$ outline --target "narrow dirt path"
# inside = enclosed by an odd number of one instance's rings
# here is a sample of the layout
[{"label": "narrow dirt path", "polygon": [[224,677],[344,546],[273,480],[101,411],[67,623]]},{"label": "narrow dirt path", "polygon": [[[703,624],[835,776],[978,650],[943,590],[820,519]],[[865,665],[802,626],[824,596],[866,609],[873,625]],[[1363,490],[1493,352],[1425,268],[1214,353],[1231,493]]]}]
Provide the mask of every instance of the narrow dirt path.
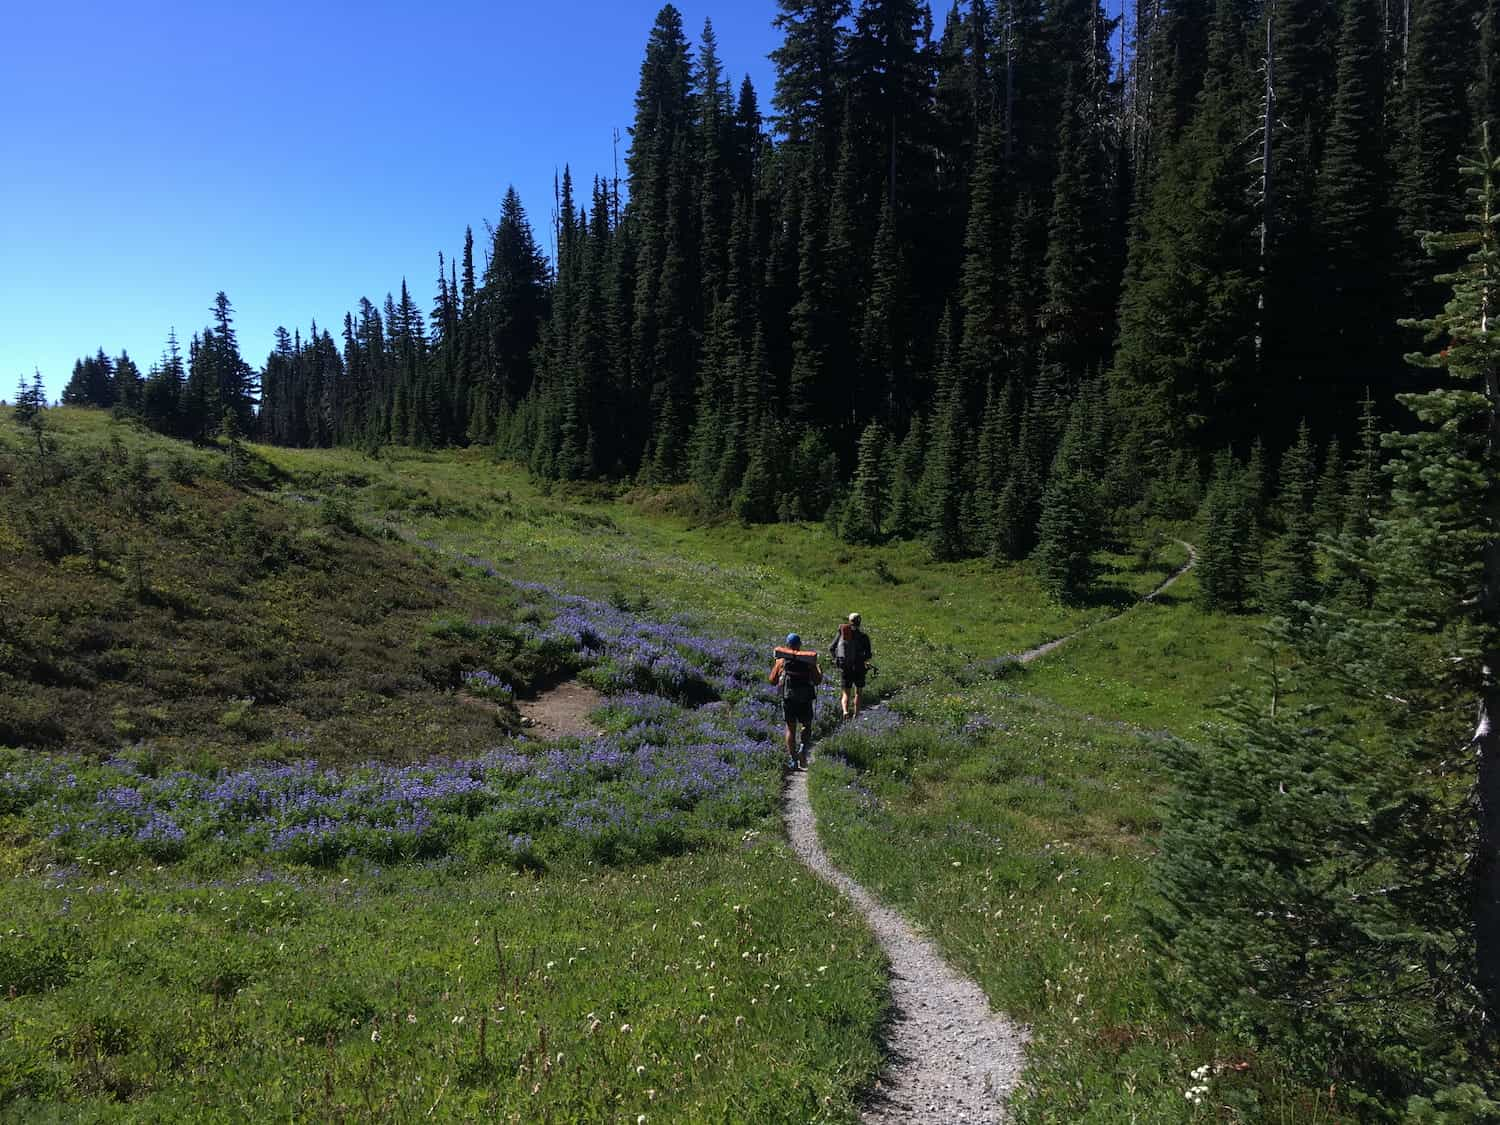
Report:
[{"label": "narrow dirt path", "polygon": [[517,707],[521,714],[526,734],[538,739],[548,740],[567,736],[592,737],[602,733],[589,720],[590,713],[606,702],[605,697],[594,689],[576,680],[567,680],[543,692],[534,699],[517,700]]},{"label": "narrow dirt path", "polygon": [[1022,663],[1029,663],[1055,650],[1088,630],[1118,619],[1140,604],[1154,600],[1184,576],[1197,562],[1197,551],[1194,545],[1182,540],[1176,540],[1188,551],[1188,557],[1184,564],[1165,579],[1149,593],[1119,612],[1072,633],[1017,654],[1016,659]]},{"label": "narrow dirt path", "polygon": [[[989,1125],[1006,1120],[1005,1103],[1023,1071],[1027,1029],[991,1009],[987,998],[976,983],[952,968],[933,944],[919,935],[899,913],[879,903],[865,888],[837,868],[821,847],[808,793],[808,774],[798,771],[790,776],[784,816],[792,848],[810,869],[849,898],[863,914],[890,961],[892,997],[895,1011],[887,1036],[888,1066],[861,1118],[870,1125]],[[1178,540],[1188,550],[1188,561],[1136,604],[1153,600],[1179,580],[1198,560],[1194,545]],[[1048,654],[1086,630],[1082,630],[1016,655],[1025,664]],[[1133,606],[1089,627],[1119,618]]]},{"label": "narrow dirt path", "polygon": [[895,1015],[888,1031],[889,1065],[861,1119],[870,1123],[929,1123],[933,1125],[989,1125],[1003,1119],[1004,1101],[1019,1079],[1024,1062],[1025,1029],[993,1011],[979,986],[950,967],[932,943],[919,936],[900,914],[876,901],[862,886],[837,869],[821,847],[808,797],[808,775],[799,771],[791,776],[786,811],[787,828],[794,850],[812,871],[846,895],[863,913],[890,961]]}]

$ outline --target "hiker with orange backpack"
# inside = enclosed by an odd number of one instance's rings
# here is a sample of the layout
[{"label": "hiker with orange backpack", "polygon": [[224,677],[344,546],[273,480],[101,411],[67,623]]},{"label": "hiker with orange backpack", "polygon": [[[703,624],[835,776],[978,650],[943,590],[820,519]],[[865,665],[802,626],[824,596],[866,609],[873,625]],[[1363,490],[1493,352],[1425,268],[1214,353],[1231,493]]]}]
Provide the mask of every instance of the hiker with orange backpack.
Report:
[{"label": "hiker with orange backpack", "polygon": [[[785,740],[789,769],[806,769],[809,762],[812,733],[813,709],[817,686],[824,678],[815,651],[802,649],[800,635],[791,632],[786,638],[785,644],[774,649],[775,661],[769,677],[770,684],[780,685],[785,723]],[[801,728],[800,755],[798,745],[798,724]]]},{"label": "hiker with orange backpack", "polygon": [[870,638],[861,630],[861,613],[853,612],[841,626],[830,648],[836,666],[840,669],[842,682],[841,710],[843,719],[857,718],[862,691],[873,654]]}]

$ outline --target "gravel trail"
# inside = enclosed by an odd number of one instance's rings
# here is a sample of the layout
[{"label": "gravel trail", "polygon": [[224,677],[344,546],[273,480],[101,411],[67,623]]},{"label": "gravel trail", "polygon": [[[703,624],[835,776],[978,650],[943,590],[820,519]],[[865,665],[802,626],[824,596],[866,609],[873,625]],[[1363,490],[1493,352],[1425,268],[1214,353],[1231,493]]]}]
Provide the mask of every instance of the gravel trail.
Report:
[{"label": "gravel trail", "polygon": [[888,1067],[861,1118],[870,1124],[917,1123],[924,1125],[987,1125],[1004,1120],[1004,1100],[1017,1083],[1024,1064],[1025,1029],[993,1011],[979,986],[949,966],[932,943],[921,937],[901,915],[876,901],[862,886],[837,869],[821,847],[809,801],[807,773],[797,771],[790,778],[785,816],[792,847],[814,873],[841,891],[863,913],[890,961],[894,1017],[887,1033]]},{"label": "gravel trail", "polygon": [[[1006,1120],[1005,1103],[1023,1071],[1027,1028],[990,1009],[987,998],[977,984],[951,967],[931,942],[920,936],[899,913],[879,903],[865,888],[837,868],[821,847],[808,794],[808,774],[795,771],[788,781],[785,820],[792,848],[812,871],[844,894],[862,912],[890,961],[894,1014],[887,1032],[888,1065],[861,1117],[869,1125],[991,1125]],[[1197,562],[1195,546],[1181,541],[1188,552],[1187,562],[1141,600],[1151,601],[1176,582]],[[1074,633],[1016,655],[1025,664],[1044,656],[1078,635]]]}]

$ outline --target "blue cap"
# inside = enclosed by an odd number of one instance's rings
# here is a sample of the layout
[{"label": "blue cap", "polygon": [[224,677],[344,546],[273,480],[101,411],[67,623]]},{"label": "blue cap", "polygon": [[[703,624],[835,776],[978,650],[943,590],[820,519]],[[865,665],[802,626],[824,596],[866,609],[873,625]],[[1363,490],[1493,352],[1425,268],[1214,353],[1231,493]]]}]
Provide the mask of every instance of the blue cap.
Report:
[{"label": "blue cap", "polygon": [[795,648],[800,648],[801,640],[800,636],[794,632],[787,635],[785,643],[788,647]]}]

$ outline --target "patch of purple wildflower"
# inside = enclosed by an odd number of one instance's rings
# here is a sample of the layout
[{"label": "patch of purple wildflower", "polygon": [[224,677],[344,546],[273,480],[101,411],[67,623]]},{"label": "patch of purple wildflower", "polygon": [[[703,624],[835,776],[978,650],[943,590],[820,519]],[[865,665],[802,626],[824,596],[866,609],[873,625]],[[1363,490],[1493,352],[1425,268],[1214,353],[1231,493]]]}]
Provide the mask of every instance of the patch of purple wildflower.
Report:
[{"label": "patch of purple wildflower", "polygon": [[499,702],[509,702],[513,697],[513,688],[490,671],[483,669],[467,672],[463,677],[463,687],[473,695]]},{"label": "patch of purple wildflower", "polygon": [[[479,757],[397,766],[375,763],[335,772],[311,759],[216,772],[162,771],[146,744],[84,769],[84,783],[61,766],[10,769],[0,776],[0,806],[26,811],[57,843],[79,855],[138,853],[161,859],[176,858],[193,847],[216,847],[229,855],[278,855],[304,862],[334,862],[354,854],[391,861],[464,853],[531,865],[577,848],[603,861],[631,861],[682,848],[710,832],[743,828],[771,814],[780,788],[779,707],[765,677],[770,653],[738,640],[699,636],[686,619],[652,622],[616,606],[526,583],[527,594],[555,610],[549,622],[515,627],[533,645],[554,647],[591,674],[609,697],[597,715],[605,734],[591,741],[563,740],[524,752],[507,743]],[[481,668],[464,676],[468,690],[509,692],[499,677]],[[720,699],[700,709],[689,704]]]},{"label": "patch of purple wildflower", "polygon": [[[216,848],[228,856],[274,855],[307,863],[333,863],[354,855],[394,863],[458,854],[531,866],[576,851],[605,862],[630,862],[687,848],[716,832],[741,830],[773,814],[780,789],[780,711],[775,690],[766,681],[771,651],[730,638],[703,637],[687,618],[656,622],[611,604],[524,583],[534,620],[507,627],[480,620],[462,626],[473,631],[504,630],[535,651],[551,650],[608,696],[596,718],[606,733],[594,740],[565,739],[533,749],[504,744],[479,757],[397,766],[375,763],[334,771],[312,759],[209,773],[163,769],[148,745],[138,745],[101,764],[28,766],[20,761],[0,776],[0,809],[21,812],[69,854],[98,857],[135,854],[170,860],[196,848]],[[510,698],[509,684],[480,668],[464,675],[466,690]],[[825,729],[834,723],[832,706],[823,706],[820,721]]]}]

